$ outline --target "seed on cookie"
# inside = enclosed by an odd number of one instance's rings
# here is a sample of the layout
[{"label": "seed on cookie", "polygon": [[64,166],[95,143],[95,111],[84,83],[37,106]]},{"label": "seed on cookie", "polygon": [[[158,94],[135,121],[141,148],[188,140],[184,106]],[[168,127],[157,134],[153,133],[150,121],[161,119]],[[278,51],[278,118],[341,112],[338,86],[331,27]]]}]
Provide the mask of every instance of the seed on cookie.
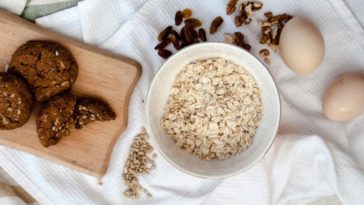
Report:
[{"label": "seed on cookie", "polygon": [[113,120],[117,117],[115,113],[112,109],[107,103],[97,99],[91,98],[82,98],[78,100],[75,110],[74,119],[75,117],[75,125],[76,129],[80,129],[87,125],[88,124],[94,121],[106,121]]}]

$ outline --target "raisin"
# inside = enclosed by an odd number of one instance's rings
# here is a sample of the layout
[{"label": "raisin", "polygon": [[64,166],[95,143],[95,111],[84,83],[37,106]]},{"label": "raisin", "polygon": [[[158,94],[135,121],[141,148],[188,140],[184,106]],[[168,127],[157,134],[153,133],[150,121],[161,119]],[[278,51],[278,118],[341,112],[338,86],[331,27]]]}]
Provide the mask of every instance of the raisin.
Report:
[{"label": "raisin", "polygon": [[182,42],[186,42],[187,40],[186,39],[185,32],[185,28],[183,27],[180,32],[181,40]]},{"label": "raisin", "polygon": [[172,30],[172,26],[169,26],[167,27],[162,31],[159,33],[158,38],[159,41],[162,41],[167,38]]},{"label": "raisin", "polygon": [[167,38],[162,41],[157,45],[156,45],[154,49],[156,50],[160,50],[163,49],[171,43],[171,39],[169,38]]},{"label": "raisin", "polygon": [[186,41],[190,43],[193,43],[197,41],[195,40],[198,40],[199,35],[197,31],[192,27],[185,26],[184,33],[185,33]]},{"label": "raisin", "polygon": [[192,10],[187,8],[188,9],[184,9],[182,12],[183,16],[183,18],[188,18],[192,16]]},{"label": "raisin", "polygon": [[218,28],[220,27],[223,22],[223,20],[221,16],[219,16],[215,18],[212,22],[210,28],[210,34],[215,34],[213,33],[217,32]]},{"label": "raisin", "polygon": [[173,37],[177,39],[177,41],[181,41],[181,37],[180,34],[177,34],[179,33],[174,30],[172,30],[169,36],[172,37],[170,36],[175,36]]},{"label": "raisin", "polygon": [[175,49],[178,50],[180,49],[179,43],[180,39],[179,34],[175,31],[173,30],[169,36],[168,38],[168,40],[169,38],[172,43]]},{"label": "raisin", "polygon": [[181,49],[189,45],[191,45],[187,42],[182,42],[180,46],[180,50]]},{"label": "raisin", "polygon": [[165,59],[169,58],[172,54],[172,52],[168,50],[164,49],[162,49],[158,51],[158,55]]},{"label": "raisin", "polygon": [[198,31],[199,37],[201,41],[206,42],[207,41],[206,34],[204,30],[205,29],[200,28]]},{"label": "raisin", "polygon": [[181,11],[177,11],[175,15],[175,25],[178,26],[182,23],[183,19],[183,15]]},{"label": "raisin", "polygon": [[172,44],[173,46],[177,51],[180,50],[180,46],[179,41],[172,41]]},{"label": "raisin", "polygon": [[191,18],[187,19],[184,21],[185,25],[186,26],[194,28],[198,27],[202,25],[201,21],[195,18]]}]

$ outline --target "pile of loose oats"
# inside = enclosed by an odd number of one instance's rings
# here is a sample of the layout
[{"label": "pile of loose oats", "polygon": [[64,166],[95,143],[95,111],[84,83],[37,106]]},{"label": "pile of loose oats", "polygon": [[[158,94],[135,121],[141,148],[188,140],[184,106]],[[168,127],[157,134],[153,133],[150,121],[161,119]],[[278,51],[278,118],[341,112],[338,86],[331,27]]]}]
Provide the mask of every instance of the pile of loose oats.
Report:
[{"label": "pile of loose oats", "polygon": [[161,120],[161,124],[168,136],[175,141],[178,146],[189,153],[193,153],[202,159],[208,160],[215,159],[227,159],[232,155],[243,151],[251,144],[262,116],[263,108],[261,98],[261,92],[254,79],[244,68],[222,58],[211,58],[190,63],[179,73],[175,80]]},{"label": "pile of loose oats", "polygon": [[155,158],[157,154],[153,154],[151,158],[150,156],[153,152],[153,148],[148,141],[148,137],[149,138],[144,129],[143,128],[142,132],[135,137],[130,148],[130,149],[127,161],[125,165],[123,173],[123,177],[125,184],[127,188],[124,193],[125,197],[134,198],[136,199],[140,197],[141,192],[144,192],[148,197],[152,197],[151,193],[147,190],[139,183],[138,176],[149,173],[151,169],[155,169],[155,163],[153,158]]}]

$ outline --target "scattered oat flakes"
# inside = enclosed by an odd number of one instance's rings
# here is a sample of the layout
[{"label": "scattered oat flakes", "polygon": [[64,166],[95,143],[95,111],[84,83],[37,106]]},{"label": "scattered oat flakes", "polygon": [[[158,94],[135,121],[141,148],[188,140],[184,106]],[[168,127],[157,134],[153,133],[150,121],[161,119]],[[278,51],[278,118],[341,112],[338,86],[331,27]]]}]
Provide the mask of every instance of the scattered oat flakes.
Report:
[{"label": "scattered oat flakes", "polygon": [[227,159],[232,155],[241,152],[247,148],[251,143],[261,119],[263,110],[260,90],[254,79],[244,68],[222,58],[213,58],[209,59],[192,62],[185,67],[177,76],[174,83],[161,120],[161,125],[169,137],[176,142],[177,146],[189,153],[192,153],[203,159],[209,160],[214,159]]},{"label": "scattered oat flakes", "polygon": [[138,177],[142,175],[147,174],[156,167],[154,159],[157,156],[151,152],[153,152],[153,148],[148,141],[149,137],[146,132],[144,128],[143,128],[141,133],[137,135],[134,139],[130,148],[128,158],[124,168],[123,175],[124,182],[127,188],[124,192],[124,196],[131,198],[136,199],[140,198],[141,193],[145,193],[148,198],[152,196],[150,192],[143,187],[139,182]]}]

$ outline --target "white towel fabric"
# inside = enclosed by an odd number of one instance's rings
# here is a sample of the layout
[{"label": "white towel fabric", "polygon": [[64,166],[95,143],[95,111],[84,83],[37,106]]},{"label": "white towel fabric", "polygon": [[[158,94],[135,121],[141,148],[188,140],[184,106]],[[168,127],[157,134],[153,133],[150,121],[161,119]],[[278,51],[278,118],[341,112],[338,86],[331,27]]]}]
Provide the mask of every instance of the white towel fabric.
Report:
[{"label": "white towel fabric", "polygon": [[1,0],[0,3],[0,8],[16,14],[19,15],[22,13],[26,5],[27,1],[28,0]]},{"label": "white towel fabric", "polygon": [[[233,25],[233,16],[225,16],[226,1],[190,0],[179,1],[161,0],[122,0],[89,0],[80,3],[77,7],[38,19],[36,23],[70,36],[132,58],[140,62],[143,68],[143,74],[133,94],[129,110],[129,125],[115,145],[108,170],[100,185],[95,178],[34,156],[5,147],[0,147],[0,165],[7,172],[42,204],[164,204],[168,205],[201,204],[307,204],[323,197],[336,195],[343,204],[362,204],[364,200],[364,175],[357,162],[358,158],[354,158],[351,152],[351,139],[364,140],[364,116],[347,123],[336,123],[328,121],[322,114],[321,105],[321,97],[326,88],[335,77],[344,72],[364,70],[364,29],[343,0],[332,1],[324,0],[311,1],[291,0],[265,0],[263,10],[254,15],[255,20],[262,18],[264,11],[283,12],[307,18],[316,24],[324,36],[326,45],[326,54],[323,64],[314,72],[306,76],[292,73],[274,52],[271,57],[272,65],[268,66],[278,85],[282,101],[282,120],[278,136],[270,150],[262,160],[246,172],[230,178],[217,180],[202,179],[190,176],[176,169],[160,156],[157,160],[157,169],[145,176],[141,177],[141,183],[153,194],[153,198],[144,198],[138,201],[126,199],[122,194],[125,188],[121,174],[132,138],[137,134],[144,125],[145,115],[143,102],[153,77],[164,61],[156,53],[153,48],[157,43],[156,37],[159,31],[174,22],[174,15],[177,10],[191,7],[194,16],[202,20],[204,29],[208,29],[211,20],[220,14],[225,21],[217,34],[208,37],[209,41],[223,41],[223,32],[243,31],[252,47],[252,54],[256,55],[263,46],[259,45],[259,27],[255,21],[249,25],[238,29]],[[363,155],[364,151],[357,148],[357,156]]]}]

